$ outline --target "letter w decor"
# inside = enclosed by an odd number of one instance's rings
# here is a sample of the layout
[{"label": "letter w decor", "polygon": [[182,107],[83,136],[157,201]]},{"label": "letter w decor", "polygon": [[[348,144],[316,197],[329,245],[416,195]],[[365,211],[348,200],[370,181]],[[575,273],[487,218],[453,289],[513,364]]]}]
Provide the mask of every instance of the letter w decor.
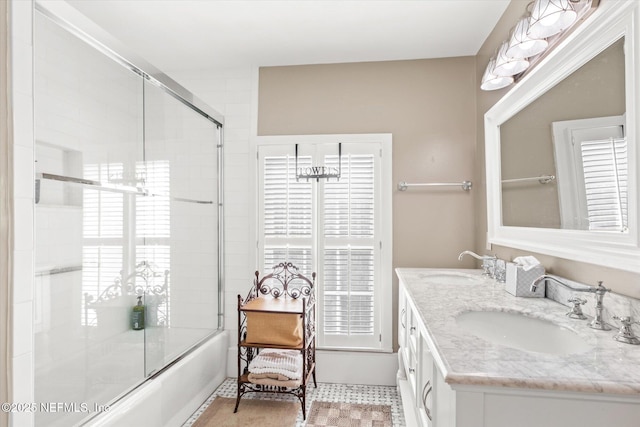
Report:
[{"label": "letter w decor", "polygon": [[317,182],[322,178],[330,179],[331,178],[335,178],[339,180],[341,176],[341,143],[338,143],[338,167],[322,166],[298,167],[298,144],[295,144],[295,161],[296,179],[298,182],[301,178],[307,180],[315,178]]}]

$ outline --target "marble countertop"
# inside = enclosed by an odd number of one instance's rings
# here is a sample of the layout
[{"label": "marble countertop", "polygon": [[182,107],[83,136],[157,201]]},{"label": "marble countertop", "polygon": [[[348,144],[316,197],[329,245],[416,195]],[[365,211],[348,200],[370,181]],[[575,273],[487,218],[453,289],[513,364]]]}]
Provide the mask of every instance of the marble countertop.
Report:
[{"label": "marble countertop", "polygon": [[[409,268],[397,268],[396,272],[416,307],[430,337],[434,358],[448,384],[493,386],[624,395],[638,395],[640,391],[640,346],[621,343],[612,339],[617,330],[601,331],[592,329],[587,326],[589,320],[577,320],[564,316],[568,308],[548,298],[526,298],[516,297],[506,292],[503,284],[487,278],[476,284],[437,284],[429,280],[427,276],[449,271],[463,272],[480,276],[481,270]],[[491,343],[462,329],[457,325],[455,317],[461,312],[483,310],[520,312],[530,316],[552,321],[574,331],[593,347],[584,353],[558,355],[525,351]],[[594,305],[593,295],[587,293],[588,305]],[[605,295],[604,306],[608,302]]]}]

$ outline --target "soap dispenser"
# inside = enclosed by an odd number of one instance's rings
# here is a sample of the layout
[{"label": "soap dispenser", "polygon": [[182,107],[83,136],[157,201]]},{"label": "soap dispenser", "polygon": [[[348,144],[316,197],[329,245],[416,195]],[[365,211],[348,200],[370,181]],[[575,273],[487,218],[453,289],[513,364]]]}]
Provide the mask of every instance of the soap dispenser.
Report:
[{"label": "soap dispenser", "polygon": [[132,318],[132,329],[137,330],[144,329],[145,319],[145,307],[142,302],[142,296],[138,296],[137,304],[133,307]]}]

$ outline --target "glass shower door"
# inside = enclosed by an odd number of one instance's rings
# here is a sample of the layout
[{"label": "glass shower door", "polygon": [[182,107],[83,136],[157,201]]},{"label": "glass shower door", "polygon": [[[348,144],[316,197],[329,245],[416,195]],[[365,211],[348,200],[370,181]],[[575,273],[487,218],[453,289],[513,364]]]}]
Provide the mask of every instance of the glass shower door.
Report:
[{"label": "glass shower door", "polygon": [[145,333],[145,374],[149,375],[161,368],[189,348],[218,329],[218,193],[218,146],[220,142],[220,131],[214,123],[152,84],[145,81],[144,91],[145,125],[145,143],[144,160],[138,165],[149,196],[137,196],[136,201],[136,264],[147,263],[166,276],[164,286],[147,287],[145,291],[146,320]]},{"label": "glass shower door", "polygon": [[146,73],[112,59],[41,13],[35,13],[35,86],[36,162],[34,330],[34,395],[36,402],[63,402],[70,405],[58,411],[39,411],[35,414],[36,426],[66,426],[79,424],[133,389],[220,328],[220,237],[219,172],[221,128],[187,100],[177,100],[164,86],[151,84]]},{"label": "glass shower door", "polygon": [[112,61],[38,12],[35,16],[35,150],[36,164],[34,330],[35,402],[64,402],[75,406],[58,411],[37,411],[34,417],[38,426],[66,426],[75,424],[93,413],[96,405],[103,405],[144,379],[144,334],[131,329],[130,320],[135,298],[127,288],[127,280],[134,268],[131,255],[133,244],[129,231],[132,225],[132,204],[136,197],[136,166],[143,155],[143,94],[140,76]]}]

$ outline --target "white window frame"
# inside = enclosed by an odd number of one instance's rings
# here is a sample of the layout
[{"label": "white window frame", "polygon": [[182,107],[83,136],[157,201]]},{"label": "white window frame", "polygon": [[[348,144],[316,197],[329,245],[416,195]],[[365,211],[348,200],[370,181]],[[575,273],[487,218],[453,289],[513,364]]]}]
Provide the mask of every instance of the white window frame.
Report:
[{"label": "white window frame", "polygon": [[624,137],[624,128],[626,123],[626,113],[625,115],[601,117],[552,122],[553,145],[555,158],[561,221],[562,228],[581,230],[589,230],[589,223],[586,202],[586,193],[580,147],[579,141]]},{"label": "white window frame", "polygon": [[[335,134],[333,135],[307,135],[261,136],[255,138],[255,142],[252,146],[255,153],[253,157],[256,161],[255,174],[253,178],[254,205],[253,214],[255,253],[251,255],[257,268],[261,265],[264,240],[261,234],[261,217],[260,202],[262,191],[260,187],[260,175],[262,168],[260,164],[261,153],[269,152],[269,146],[289,146],[293,155],[297,143],[302,156],[307,144],[336,144],[340,141],[344,144],[378,144],[380,151],[380,171],[378,192],[380,208],[376,220],[377,233],[374,238],[380,252],[380,263],[376,268],[379,279],[376,284],[377,318],[376,332],[380,335],[374,345],[361,346],[353,341],[330,345],[325,343],[319,335],[318,348],[336,350],[359,351],[392,352],[392,332],[393,327],[392,310],[392,286],[393,282],[392,259],[393,252],[392,241],[392,134]],[[314,231],[319,232],[319,214],[314,212]],[[315,198],[320,188],[314,181],[313,193]],[[320,263],[319,254],[313,253],[315,263]],[[321,273],[321,265],[314,265],[316,272]],[[315,251],[318,246],[315,242],[311,248]]]}]

